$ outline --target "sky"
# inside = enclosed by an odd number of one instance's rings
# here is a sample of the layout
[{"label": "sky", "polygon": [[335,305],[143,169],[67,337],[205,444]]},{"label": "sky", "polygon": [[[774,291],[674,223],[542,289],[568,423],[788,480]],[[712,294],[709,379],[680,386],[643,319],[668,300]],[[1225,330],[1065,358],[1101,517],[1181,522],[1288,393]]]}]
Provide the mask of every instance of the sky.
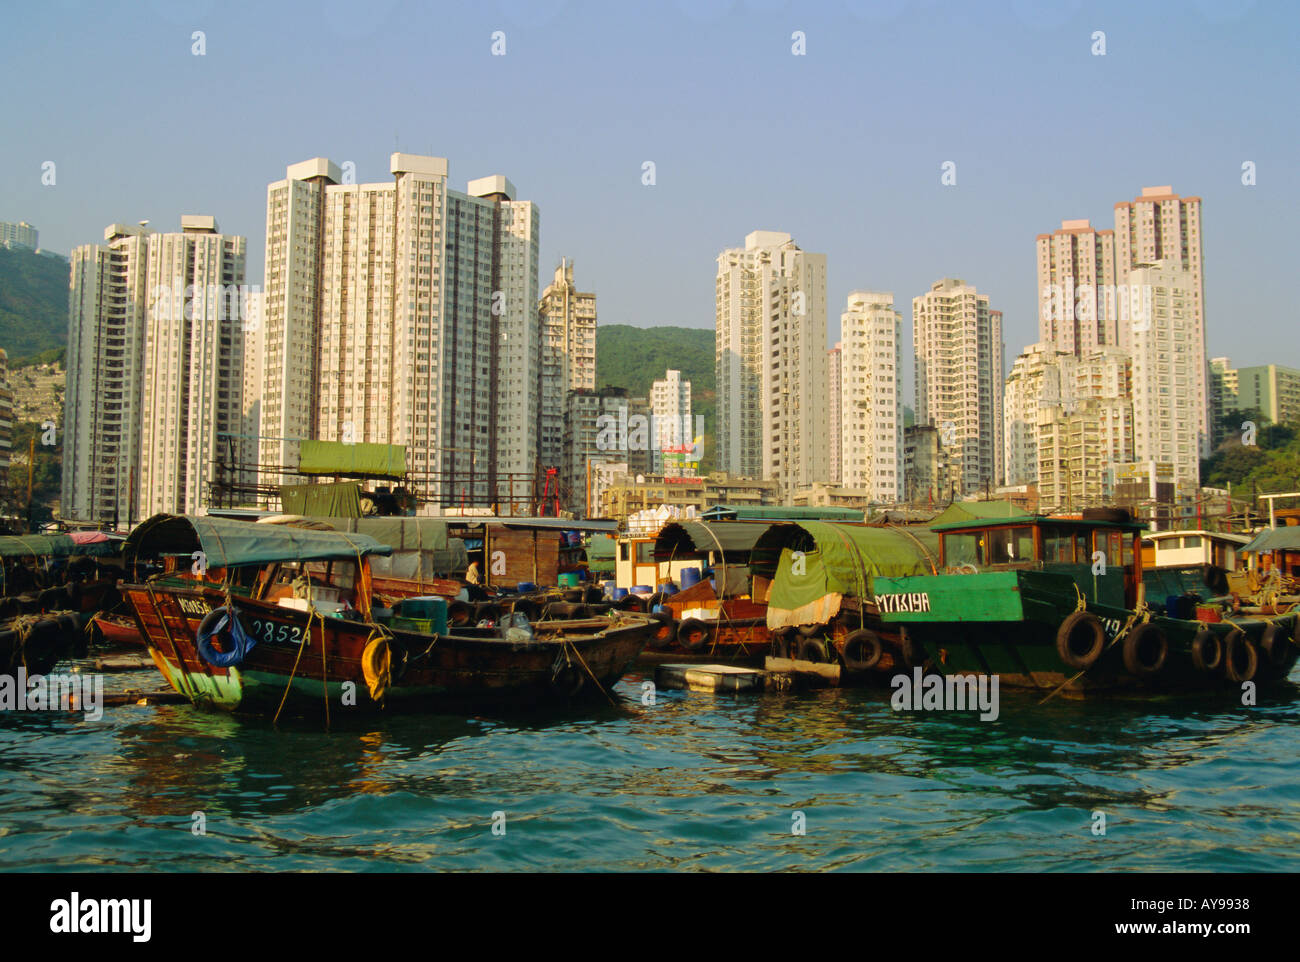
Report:
[{"label": "sky", "polygon": [[[481,0],[475,3],[317,0],[309,4],[204,0],[4,3],[0,7],[0,52],[7,81],[0,113],[0,220],[31,222],[50,251],[101,241],[105,225],[147,219],[155,229],[176,230],[182,213],[214,214],[222,231],[249,237],[248,282],[262,283],[266,187],[292,163],[320,155],[355,164],[357,182],[390,181],[388,155],[395,150],[448,157],[452,188],[487,174],[504,173],[541,211],[541,285],[564,256],[574,260],[577,285],[597,293],[600,324],[713,326],[716,255],[757,229],[789,232],[803,249],[828,255],[829,345],[835,342],[846,295],[856,289],[893,291],[910,345],[910,300],[945,275],[972,282],[1004,316],[1005,365],[1037,337],[1035,237],[1078,217],[1111,229],[1114,205],[1158,184],[1203,199],[1208,353],[1242,364],[1300,364],[1295,269],[1300,131],[1296,121],[1300,3],[1259,0],[1184,0],[1179,3],[914,0],[666,0],[662,2]],[[956,184],[941,183],[944,163],[955,163]],[[504,34],[504,55],[492,53],[497,31]],[[646,161],[654,163],[654,184],[643,184]],[[1253,164],[1255,184],[1242,183],[1245,163]]]}]

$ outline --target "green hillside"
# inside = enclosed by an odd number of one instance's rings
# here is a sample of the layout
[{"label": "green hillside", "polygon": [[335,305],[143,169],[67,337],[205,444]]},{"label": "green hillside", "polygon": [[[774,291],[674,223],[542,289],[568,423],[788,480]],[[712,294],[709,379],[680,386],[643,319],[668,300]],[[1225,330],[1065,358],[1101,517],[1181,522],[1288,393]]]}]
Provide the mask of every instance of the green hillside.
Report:
[{"label": "green hillside", "polygon": [[681,370],[683,377],[691,382],[692,408],[695,415],[702,416],[705,434],[705,448],[700,469],[704,473],[715,468],[714,430],[716,401],[715,384],[715,335],[713,330],[669,326],[649,328],[613,324],[597,326],[596,387],[614,386],[626,388],[633,397],[647,397],[654,380],[663,378],[667,369]]},{"label": "green hillside", "polygon": [[10,358],[18,359],[66,346],[68,317],[69,263],[61,258],[25,250],[0,248],[0,345]]}]

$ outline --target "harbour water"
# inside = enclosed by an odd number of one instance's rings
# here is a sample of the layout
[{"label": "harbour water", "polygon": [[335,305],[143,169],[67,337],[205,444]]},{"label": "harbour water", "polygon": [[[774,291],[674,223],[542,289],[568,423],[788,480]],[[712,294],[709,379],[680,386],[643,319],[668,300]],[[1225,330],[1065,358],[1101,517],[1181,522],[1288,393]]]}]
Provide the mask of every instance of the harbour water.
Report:
[{"label": "harbour water", "polygon": [[[617,686],[623,703],[524,717],[399,717],[335,722],[332,732],[302,721],[273,726],[176,705],[109,707],[98,722],[55,712],[0,715],[0,867],[7,871],[470,870],[1263,871],[1300,870],[1300,792],[1294,760],[1300,753],[1300,689],[1291,683],[1245,708],[1231,694],[1155,700],[1051,701],[1003,690],[998,720],[984,723],[971,713],[900,713],[891,708],[888,689],[734,696],[658,691],[651,706],[642,703],[643,675],[633,673]],[[160,687],[156,672],[109,675],[106,690]],[[1105,813],[1105,835],[1094,833],[1095,812]]]}]

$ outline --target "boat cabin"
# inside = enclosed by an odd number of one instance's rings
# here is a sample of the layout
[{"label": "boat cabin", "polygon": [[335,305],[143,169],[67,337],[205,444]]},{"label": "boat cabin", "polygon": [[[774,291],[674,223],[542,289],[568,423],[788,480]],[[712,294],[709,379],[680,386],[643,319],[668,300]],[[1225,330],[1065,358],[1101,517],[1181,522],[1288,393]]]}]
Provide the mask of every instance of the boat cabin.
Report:
[{"label": "boat cabin", "polygon": [[971,519],[933,526],[940,539],[940,569],[950,574],[1023,568],[1063,571],[1076,577],[1076,581],[1090,579],[1095,591],[1098,577],[1110,576],[1118,589],[1117,572],[1122,574],[1123,598],[1126,608],[1136,605],[1142,580],[1141,538],[1146,525],[1126,518],[1128,512],[1104,511],[1104,517],[1059,517],[1028,514],[1012,517]]},{"label": "boat cabin", "polygon": [[1188,531],[1166,531],[1149,533],[1142,540],[1142,561],[1145,569],[1169,568],[1196,568],[1211,565],[1230,572],[1238,569],[1242,563],[1241,549],[1252,540],[1248,536],[1200,530]]}]

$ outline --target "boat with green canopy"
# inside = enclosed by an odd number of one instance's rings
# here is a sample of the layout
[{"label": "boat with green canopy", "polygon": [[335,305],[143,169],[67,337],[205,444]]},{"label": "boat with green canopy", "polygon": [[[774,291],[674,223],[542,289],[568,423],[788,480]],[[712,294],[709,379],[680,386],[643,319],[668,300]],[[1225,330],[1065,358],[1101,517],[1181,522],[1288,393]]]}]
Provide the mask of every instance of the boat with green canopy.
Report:
[{"label": "boat with green canopy", "polygon": [[158,515],[142,523],[127,539],[127,559],[157,564],[157,574],[122,587],[153,660],[170,685],[198,706],[277,717],[281,714],[325,715],[384,710],[456,710],[464,707],[523,706],[607,692],[638,655],[651,625],[644,616],[621,613],[605,617],[532,623],[517,619],[505,626],[448,628],[444,598],[403,598],[387,609],[376,604],[370,560],[390,556],[393,548],[361,532],[323,530],[204,517]]},{"label": "boat with green canopy", "polygon": [[938,572],[876,578],[874,589],[881,620],[902,635],[910,661],[934,671],[954,675],[997,675],[1002,685],[1052,691],[1088,692],[1120,689],[1166,691],[1274,681],[1284,678],[1296,661],[1295,613],[1262,618],[1234,613],[1229,599],[1197,606],[1189,596],[1149,599],[1143,577],[1141,538],[1145,527],[1122,509],[1091,509],[1076,517],[1047,516],[999,508],[932,525],[940,540]]},{"label": "boat with green canopy", "polygon": [[836,662],[852,672],[885,671],[906,660],[900,634],[881,620],[874,596],[874,583],[882,576],[914,575],[936,571],[938,538],[928,530],[911,526],[854,524],[816,521],[772,525],[756,542],[749,558],[754,600],[766,603],[766,623],[772,635],[772,656],[816,662]]}]

